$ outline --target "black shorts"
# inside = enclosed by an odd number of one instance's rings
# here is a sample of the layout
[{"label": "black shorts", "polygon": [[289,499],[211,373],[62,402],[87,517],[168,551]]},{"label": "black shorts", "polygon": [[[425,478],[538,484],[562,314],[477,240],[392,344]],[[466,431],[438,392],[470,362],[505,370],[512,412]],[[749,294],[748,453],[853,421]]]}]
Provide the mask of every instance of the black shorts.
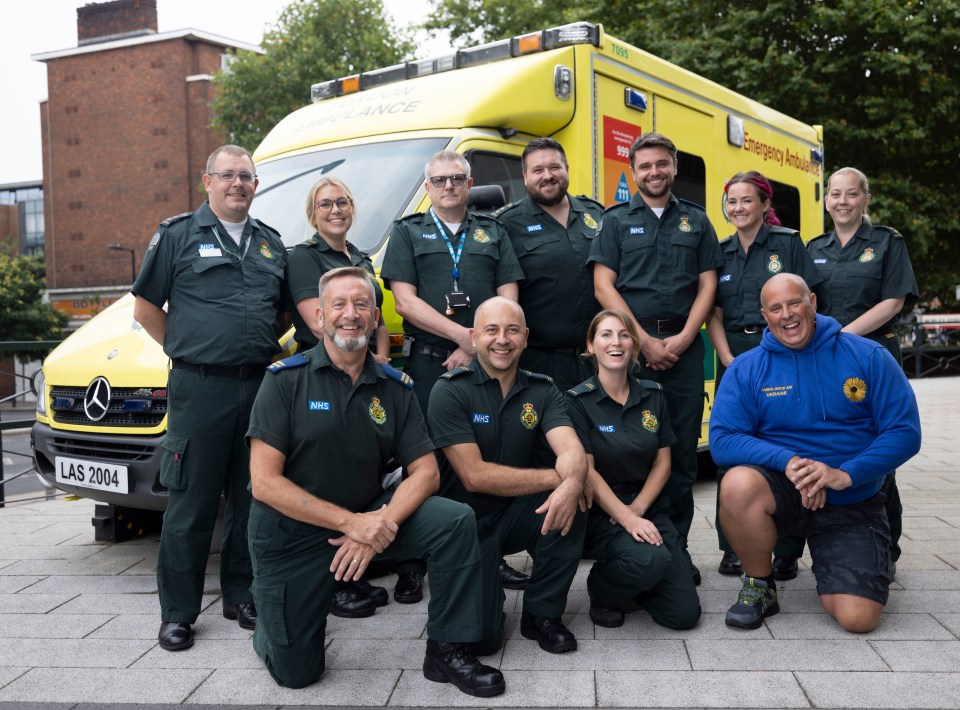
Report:
[{"label": "black shorts", "polygon": [[811,554],[818,595],[831,594],[845,594],[864,597],[885,605],[889,595],[889,586],[894,577],[890,543],[890,535],[883,494],[879,493],[867,500],[849,505],[827,505],[820,510],[812,511],[803,507],[800,494],[784,473],[758,466],[747,466],[763,475],[771,489],[776,505],[774,520],[781,534],[806,536]]}]

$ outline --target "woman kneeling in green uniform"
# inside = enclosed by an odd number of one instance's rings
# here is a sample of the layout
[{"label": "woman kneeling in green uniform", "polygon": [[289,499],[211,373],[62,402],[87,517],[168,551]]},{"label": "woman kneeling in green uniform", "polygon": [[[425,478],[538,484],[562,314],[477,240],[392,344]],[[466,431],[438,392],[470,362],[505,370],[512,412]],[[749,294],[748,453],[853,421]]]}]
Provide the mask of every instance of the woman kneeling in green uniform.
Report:
[{"label": "woman kneeling in green uniform", "polygon": [[587,332],[587,352],[597,368],[597,374],[566,393],[571,417],[589,458],[588,484],[593,496],[583,554],[596,561],[588,577],[591,619],[599,626],[618,627],[624,623],[624,610],[635,602],[644,608],[658,624],[675,629],[690,629],[698,622],[701,610],[691,568],[677,531],[668,515],[669,500],[660,494],[670,474],[670,445],[675,441],[660,384],[631,376],[639,354],[639,338],[632,320],[620,311],[606,309],[594,317]]}]

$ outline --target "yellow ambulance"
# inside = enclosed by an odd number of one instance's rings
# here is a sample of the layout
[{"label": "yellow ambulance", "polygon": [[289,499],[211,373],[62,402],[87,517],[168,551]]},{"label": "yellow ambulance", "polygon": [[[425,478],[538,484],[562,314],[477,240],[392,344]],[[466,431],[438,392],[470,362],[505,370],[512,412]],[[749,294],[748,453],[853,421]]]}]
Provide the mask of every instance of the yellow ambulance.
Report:
[{"label": "yellow ambulance", "polygon": [[[627,159],[631,142],[642,133],[654,129],[670,137],[680,149],[675,195],[703,205],[721,237],[733,232],[723,212],[722,185],[735,172],[756,168],[774,183],[777,212],[785,226],[796,228],[808,239],[822,232],[823,132],[606,34],[601,25],[579,22],[465,49],[443,57],[413,61],[313,85],[312,103],[282,119],[254,154],[261,183],[251,212],[278,229],[289,247],[312,235],[302,212],[307,189],[320,175],[336,176],[350,185],[359,207],[349,239],[380,265],[393,220],[427,206],[422,172],[427,159],[439,149],[455,149],[469,160],[476,186],[500,185],[508,203],[525,197],[519,157],[529,139],[551,135],[564,146],[570,163],[570,192],[589,195],[608,205],[627,200],[636,189]],[[159,452],[166,425],[166,357],[132,318],[132,297],[126,297],[72,335],[46,361],[34,435],[38,471],[47,480],[65,490],[116,505],[135,508],[163,509],[167,494],[158,481]],[[400,334],[401,326],[387,290],[384,311],[391,334]],[[713,350],[708,345],[706,396],[712,400]]]}]

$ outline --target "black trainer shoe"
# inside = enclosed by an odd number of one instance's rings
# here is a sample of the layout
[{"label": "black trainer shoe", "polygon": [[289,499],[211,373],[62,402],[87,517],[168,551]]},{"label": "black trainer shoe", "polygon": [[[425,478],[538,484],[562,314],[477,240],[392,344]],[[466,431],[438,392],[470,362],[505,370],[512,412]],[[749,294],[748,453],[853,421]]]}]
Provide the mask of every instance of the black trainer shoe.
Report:
[{"label": "black trainer shoe", "polygon": [[348,583],[338,583],[335,588],[330,613],[336,617],[345,618],[365,618],[375,614],[376,604],[373,599],[359,593]]},{"label": "black trainer shoe", "polygon": [[426,652],[423,664],[423,676],[430,681],[444,683],[449,682],[466,694],[479,697],[489,697],[502,694],[505,689],[504,677],[500,671],[492,667],[482,664],[472,655],[468,653],[463,643],[446,643],[428,639]]},{"label": "black trainer shoe", "polygon": [[724,553],[718,567],[718,572],[723,575],[739,576],[743,574],[742,564],[739,558],[735,552],[729,551]]},{"label": "black trainer shoe", "polygon": [[423,576],[418,572],[400,572],[394,590],[394,599],[399,603],[409,604],[416,603],[422,600],[423,596]]},{"label": "black trainer shoe", "polygon": [[230,606],[224,606],[222,612],[223,617],[229,620],[237,620],[240,627],[244,629],[251,630],[255,629],[258,615],[254,602],[243,602]]},{"label": "black trainer shoe", "polygon": [[377,607],[382,607],[388,604],[389,595],[386,588],[373,585],[364,579],[352,581],[348,583],[354,591],[373,600]]},{"label": "black trainer shoe", "polygon": [[747,629],[755,629],[760,627],[764,618],[777,614],[780,610],[777,599],[777,591],[768,587],[764,581],[750,577],[746,577],[736,603],[726,612],[725,623],[729,626]]},{"label": "black trainer shoe", "polygon": [[517,590],[525,590],[529,581],[529,576],[509,566],[504,559],[501,559],[499,564],[498,571],[502,586],[506,589]]},{"label": "black trainer shoe", "polygon": [[577,646],[576,638],[564,624],[560,618],[550,618],[542,617],[523,611],[520,626],[521,634],[526,638],[537,641],[540,647],[544,650],[551,653],[561,653],[576,650]]},{"label": "black trainer shoe", "polygon": [[590,604],[589,611],[589,615],[592,621],[597,625],[608,628],[615,628],[624,625],[625,615],[621,610],[604,606],[599,600],[596,587],[598,582],[595,576],[596,564],[591,569],[587,581],[587,588]]},{"label": "black trainer shoe", "polygon": [[194,635],[191,624],[183,622],[163,622],[158,633],[158,641],[161,648],[168,651],[177,651],[186,649],[192,646],[194,642]]},{"label": "black trainer shoe", "polygon": [[798,574],[798,558],[791,556],[776,556],[773,558],[772,575],[777,581],[787,581],[796,578]]}]

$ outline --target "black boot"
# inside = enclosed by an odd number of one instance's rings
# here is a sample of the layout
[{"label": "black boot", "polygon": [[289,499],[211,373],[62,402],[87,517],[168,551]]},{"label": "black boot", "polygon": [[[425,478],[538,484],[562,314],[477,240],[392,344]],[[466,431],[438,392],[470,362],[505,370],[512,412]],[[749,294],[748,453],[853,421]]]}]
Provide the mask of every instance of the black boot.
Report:
[{"label": "black boot", "polygon": [[475,657],[466,652],[465,644],[440,642],[428,638],[426,653],[423,665],[423,673],[425,678],[431,681],[444,683],[451,682],[464,693],[479,697],[489,697],[502,694],[505,689],[505,682],[502,673],[495,668],[481,664]]}]

